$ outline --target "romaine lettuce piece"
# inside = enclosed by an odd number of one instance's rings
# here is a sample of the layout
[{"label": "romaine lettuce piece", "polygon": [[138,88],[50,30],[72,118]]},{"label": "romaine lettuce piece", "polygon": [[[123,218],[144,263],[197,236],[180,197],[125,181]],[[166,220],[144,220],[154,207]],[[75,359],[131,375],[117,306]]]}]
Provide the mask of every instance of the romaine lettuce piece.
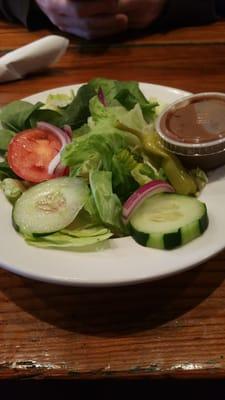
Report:
[{"label": "romaine lettuce piece", "polygon": [[96,246],[105,241],[111,237],[113,233],[107,233],[96,236],[84,237],[75,237],[59,232],[57,232],[52,234],[44,236],[37,237],[33,237],[27,236],[24,237],[27,243],[31,245],[36,247],[47,248],[56,248],[61,249],[65,248],[68,250],[84,251],[88,251],[88,247],[95,245],[90,250],[97,250],[101,249]]},{"label": "romaine lettuce piece", "polygon": [[90,133],[74,139],[72,143],[67,146],[62,153],[61,160],[64,165],[72,167],[72,174],[75,175],[81,171],[82,171],[86,177],[89,170],[102,169],[111,171],[112,167],[112,159],[115,154],[123,149],[127,149],[138,153],[138,149],[140,146],[140,141],[132,134],[128,132],[124,132],[114,127],[109,123],[108,119],[104,120],[98,123],[90,132]]},{"label": "romaine lettuce piece", "polygon": [[136,104],[133,109],[131,109],[128,113],[128,111],[122,115],[119,116],[117,120],[117,124],[116,124],[119,129],[130,132],[136,135],[141,141],[146,135],[150,135],[153,131],[153,124],[149,124],[145,121],[141,108],[139,104]]},{"label": "romaine lettuce piece", "polygon": [[42,109],[46,109],[53,110],[60,112],[61,107],[62,108],[64,108],[67,106],[72,102],[75,97],[74,91],[72,89],[69,94],[62,93],[50,94],[48,96]]},{"label": "romaine lettuce piece", "polygon": [[134,155],[127,149],[122,149],[113,155],[112,162],[112,179],[113,191],[118,195],[123,203],[139,186],[137,182],[134,178],[132,174],[133,169],[137,166],[138,162]]},{"label": "romaine lettuce piece", "polygon": [[136,182],[141,186],[142,186],[151,181],[152,180],[158,179],[163,180],[167,180],[167,179],[164,173],[163,169],[159,169],[159,171],[154,168],[152,166],[145,162],[146,163],[138,163],[136,167],[131,171],[131,173]]},{"label": "romaine lettuce piece", "polygon": [[[102,120],[102,119],[107,118],[111,120],[111,124],[114,126],[116,125],[116,121],[121,117],[127,114],[127,112],[126,108],[122,106],[119,102],[115,102],[110,106],[106,107],[102,104],[97,96],[94,96],[90,101],[89,106],[90,108],[90,112],[91,116],[95,123]],[[91,125],[94,126],[95,124]]]},{"label": "romaine lettuce piece", "polygon": [[98,212],[100,218],[103,224],[104,225],[110,228],[112,232],[116,233],[119,237],[125,233],[125,228],[123,225],[121,216],[122,212],[122,205],[118,197],[112,190],[112,173],[108,171],[93,171],[90,175],[90,183],[91,191],[93,195]]},{"label": "romaine lettuce piece", "polygon": [[102,226],[93,226],[91,227],[82,229],[82,228],[76,229],[78,228],[69,227],[61,231],[63,233],[73,237],[79,237],[77,238],[88,237],[94,237],[103,235],[111,233],[110,230]]}]

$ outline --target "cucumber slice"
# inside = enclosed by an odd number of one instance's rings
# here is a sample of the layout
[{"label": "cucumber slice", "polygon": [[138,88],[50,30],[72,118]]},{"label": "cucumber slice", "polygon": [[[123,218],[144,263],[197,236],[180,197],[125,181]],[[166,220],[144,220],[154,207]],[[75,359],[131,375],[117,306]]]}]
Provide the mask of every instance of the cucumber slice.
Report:
[{"label": "cucumber slice", "polygon": [[40,184],[34,186],[23,193],[14,206],[12,214],[13,224],[17,230],[26,235],[33,234],[42,235],[60,230],[68,226],[75,218],[78,213],[84,205],[88,197],[89,191],[87,184],[81,178],[71,177],[62,177],[40,183]]},{"label": "cucumber slice", "polygon": [[202,202],[195,198],[183,195],[168,193],[161,193],[146,199],[133,213],[130,220],[130,224],[131,234],[136,241],[143,246],[164,249],[172,249],[187,243],[201,235],[206,229],[208,225],[208,218],[206,205]]}]

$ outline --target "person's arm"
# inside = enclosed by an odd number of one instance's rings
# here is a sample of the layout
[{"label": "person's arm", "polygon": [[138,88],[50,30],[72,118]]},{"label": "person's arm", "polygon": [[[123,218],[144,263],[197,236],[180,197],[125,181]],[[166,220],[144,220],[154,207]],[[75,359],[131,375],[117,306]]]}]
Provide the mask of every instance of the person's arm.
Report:
[{"label": "person's arm", "polygon": [[225,1],[223,0],[216,0],[216,12],[219,17],[225,17]]},{"label": "person's arm", "polygon": [[[164,12],[161,16],[158,22],[162,29],[170,29],[175,27],[188,26],[207,24],[213,22],[217,20],[219,16],[217,12],[216,4],[219,2],[216,0],[168,0],[167,4],[164,10]],[[224,0],[221,0],[220,3],[224,3]]]},{"label": "person's arm", "polygon": [[70,33],[88,39],[93,39],[117,34],[127,29],[127,16],[119,12],[118,7],[118,0],[65,0],[61,1],[57,0],[6,0],[0,0],[0,12],[9,20],[22,22],[29,29],[34,29],[43,27],[47,25],[55,26],[63,32]]},{"label": "person's arm", "polygon": [[120,9],[121,12],[127,15],[128,19],[128,28],[138,30],[149,28],[154,31],[166,31],[177,27],[186,26],[207,24],[216,21],[221,15],[222,10],[225,9],[225,0],[118,0]]},{"label": "person's arm", "polygon": [[[152,25],[154,29],[166,30],[181,26],[187,26],[205,24],[216,21],[218,19],[225,16],[225,0],[118,0],[119,8],[118,12],[125,15],[115,16],[117,23],[110,20],[111,25],[115,26],[108,27],[109,33],[115,33],[125,29],[126,25],[125,17],[127,14],[128,20],[128,27],[136,29],[142,29]],[[58,5],[57,0],[49,0],[48,3],[41,0],[0,0],[0,13],[7,19],[13,21],[20,21],[29,29],[34,29],[43,27],[52,24],[58,26],[63,14],[64,18],[71,21],[63,21],[64,31],[90,38],[97,35],[95,31],[98,28],[97,36],[104,36],[106,31],[107,23],[104,9],[104,19],[101,14],[95,20],[95,26],[99,20],[100,25],[92,27],[94,19],[87,18],[90,6],[86,7],[86,5],[95,3],[101,4],[101,0],[90,0],[83,3],[82,0],[75,0],[73,10],[68,19],[67,13],[67,9],[62,13],[57,13],[57,9],[52,11],[52,4]],[[79,11],[85,4],[86,14],[82,17],[79,16]],[[62,4],[70,4],[70,9],[73,2],[66,2]],[[119,21],[122,27],[117,26]],[[103,6],[106,0],[102,0]],[[59,2],[58,8],[62,7]],[[103,28],[100,26],[104,23]],[[45,4],[42,8],[42,3]]]},{"label": "person's arm", "polygon": [[37,29],[47,25],[50,23],[48,18],[47,18],[36,4],[35,1],[29,0],[0,0],[0,14],[6,19],[13,22],[19,21],[28,28],[31,29]]}]

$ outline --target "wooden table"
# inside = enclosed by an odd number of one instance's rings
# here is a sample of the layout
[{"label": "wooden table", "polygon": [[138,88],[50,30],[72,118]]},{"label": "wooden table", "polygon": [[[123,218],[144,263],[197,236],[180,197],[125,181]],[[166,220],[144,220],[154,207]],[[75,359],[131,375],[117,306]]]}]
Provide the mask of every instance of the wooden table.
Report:
[{"label": "wooden table", "polygon": [[[0,378],[56,378],[67,379],[156,377],[191,378],[225,378],[225,251],[212,259],[191,271],[156,282],[121,288],[71,288],[37,282],[0,270]],[[206,27],[186,28],[163,34],[157,34],[103,43],[88,43],[71,37],[69,50],[57,65],[40,74],[26,80],[0,85],[0,105],[46,89],[82,82],[97,76],[121,79],[130,79],[177,87],[193,92],[208,91],[225,91],[225,22],[219,22]],[[1,54],[50,33],[46,31],[28,33],[24,28],[0,22]]]}]

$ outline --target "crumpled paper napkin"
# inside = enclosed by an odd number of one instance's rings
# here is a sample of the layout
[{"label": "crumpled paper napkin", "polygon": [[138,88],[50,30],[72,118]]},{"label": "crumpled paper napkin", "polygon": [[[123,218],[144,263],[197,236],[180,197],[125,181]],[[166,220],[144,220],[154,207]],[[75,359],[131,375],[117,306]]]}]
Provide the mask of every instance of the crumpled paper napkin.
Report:
[{"label": "crumpled paper napkin", "polygon": [[34,73],[44,69],[48,66],[58,61],[60,57],[64,54],[69,44],[69,40],[61,36],[55,35],[50,35],[45,37],[17,49],[8,53],[0,58],[0,83],[10,81],[16,80],[24,78],[27,74]]}]

